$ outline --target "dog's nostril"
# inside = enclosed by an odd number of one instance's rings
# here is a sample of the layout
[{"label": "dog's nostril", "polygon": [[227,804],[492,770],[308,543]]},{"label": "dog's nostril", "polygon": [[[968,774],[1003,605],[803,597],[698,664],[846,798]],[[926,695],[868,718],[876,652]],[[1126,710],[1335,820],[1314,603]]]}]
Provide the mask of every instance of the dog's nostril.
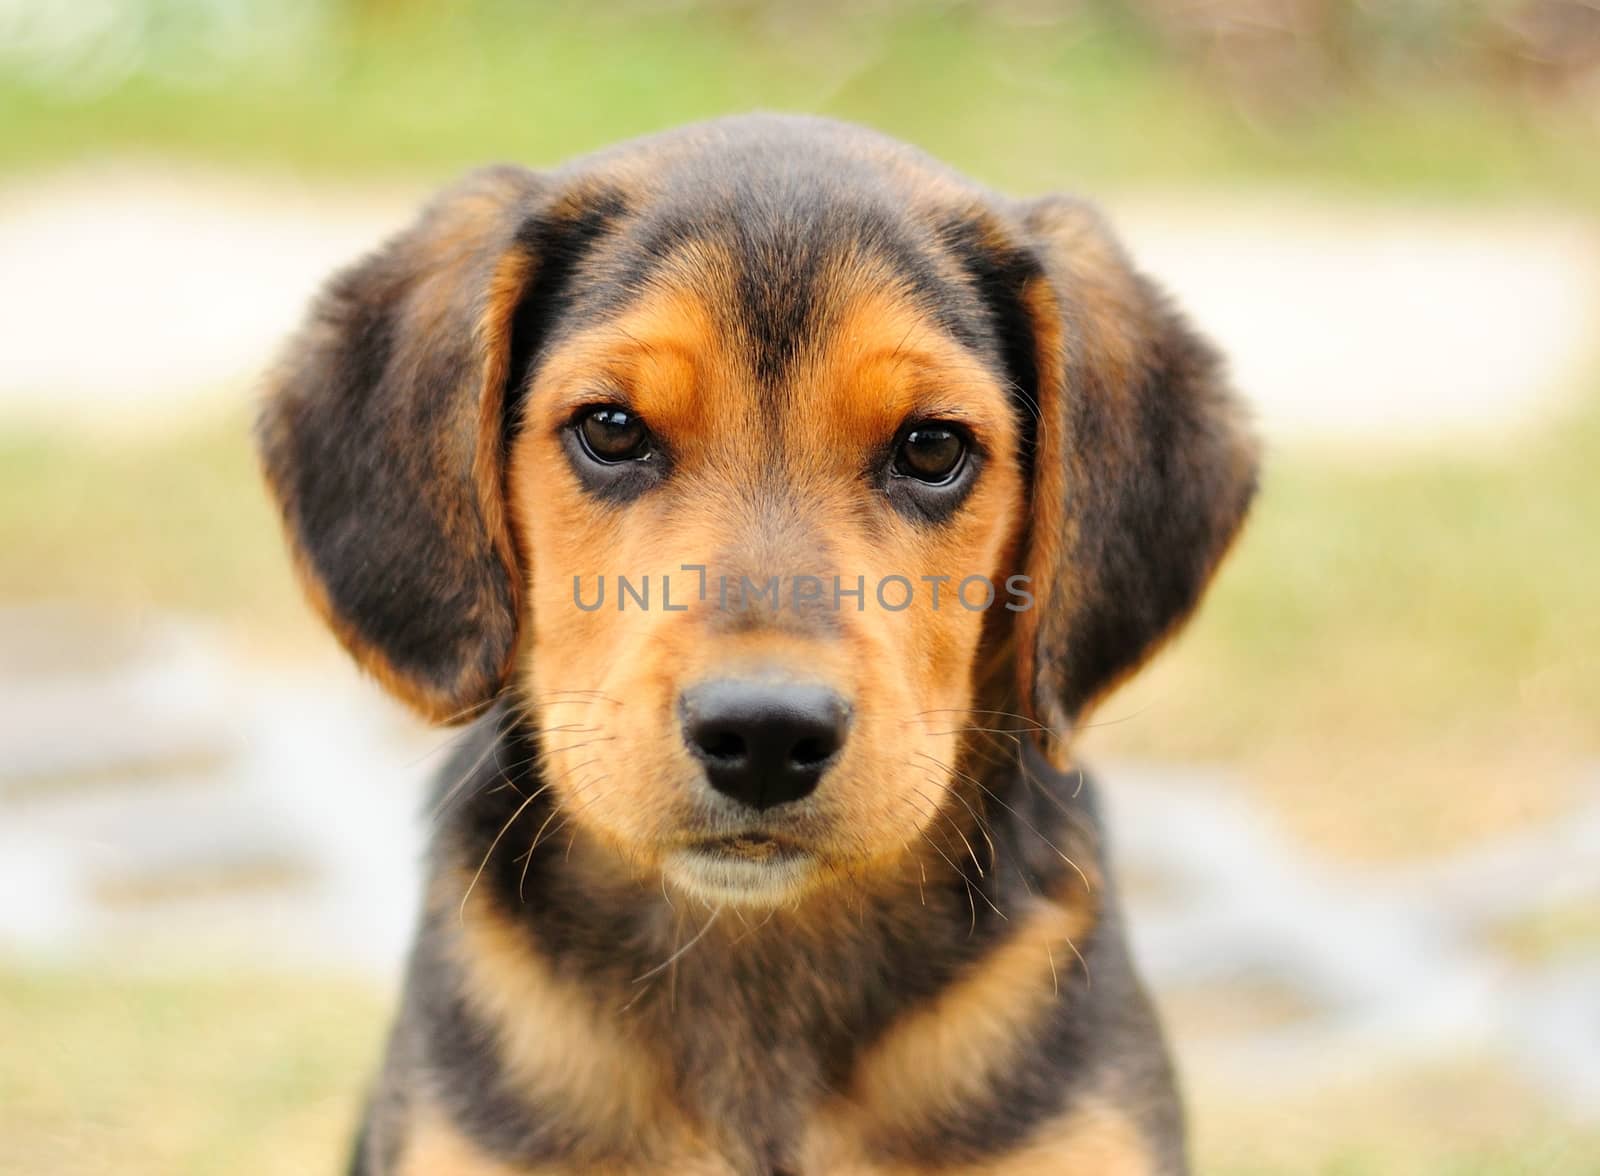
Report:
[{"label": "dog's nostril", "polygon": [[706,779],[715,790],[760,810],[802,798],[813,790],[846,741],[851,716],[848,704],[835,692],[821,685],[724,679],[703,683],[685,692],[680,703],[682,729],[687,748],[704,766]]},{"label": "dog's nostril", "polygon": [[714,760],[733,761],[744,758],[748,752],[744,739],[734,731],[721,731],[709,731],[705,735],[696,737],[696,745],[705,756]]},{"label": "dog's nostril", "polygon": [[837,744],[827,743],[818,738],[803,738],[790,749],[789,758],[796,766],[809,767],[818,765],[832,756],[837,749]]}]

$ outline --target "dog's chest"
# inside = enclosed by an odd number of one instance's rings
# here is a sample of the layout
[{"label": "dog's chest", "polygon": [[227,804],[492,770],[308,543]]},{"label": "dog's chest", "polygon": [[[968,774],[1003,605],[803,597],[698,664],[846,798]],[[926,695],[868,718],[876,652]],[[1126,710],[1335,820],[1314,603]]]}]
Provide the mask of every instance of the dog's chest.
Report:
[{"label": "dog's chest", "polygon": [[648,1011],[654,1036],[665,1046],[662,1078],[668,1111],[683,1116],[687,1136],[704,1139],[732,1172],[754,1176],[796,1176],[816,1169],[807,1157],[821,1149],[830,1153],[838,1148],[836,1117],[829,1112],[848,1076],[860,1041],[860,999],[834,980],[755,966],[747,974],[738,969],[695,972],[679,978],[676,989]]}]

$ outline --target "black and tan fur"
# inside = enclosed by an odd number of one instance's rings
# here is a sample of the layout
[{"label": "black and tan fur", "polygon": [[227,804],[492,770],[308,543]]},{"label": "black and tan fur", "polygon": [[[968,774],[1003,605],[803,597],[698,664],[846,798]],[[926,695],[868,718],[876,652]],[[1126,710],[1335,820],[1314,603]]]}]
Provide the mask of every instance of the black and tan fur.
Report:
[{"label": "black and tan fur", "polygon": [[[1186,618],[1239,527],[1255,485],[1255,451],[1209,350],[1130,266],[1094,212],[1075,201],[1003,199],[880,135],[815,119],[754,117],[715,122],[620,147],[550,173],[485,170],[442,195],[411,229],[333,281],[275,377],[258,432],[306,590],[347,648],[391,690],[434,721],[475,721],[436,795],[425,902],[399,1015],[351,1169],[360,1175],[621,1174],[1179,1173],[1185,1170],[1182,1117],[1160,1031],[1129,961],[1093,796],[1069,749],[1085,712]],[[749,817],[711,796],[676,727],[679,692],[730,665],[827,683],[851,703],[850,739],[811,797]],[[576,610],[571,578],[671,573],[685,562],[746,574],[1029,575],[1032,609],[945,610]],[[932,416],[964,423],[975,463],[960,500],[910,507],[876,474],[903,423]],[[622,401],[663,439],[647,482],[596,483],[568,449],[574,412]],[[800,850],[797,878],[729,897],[677,862],[714,832],[736,857],[767,838]]]}]

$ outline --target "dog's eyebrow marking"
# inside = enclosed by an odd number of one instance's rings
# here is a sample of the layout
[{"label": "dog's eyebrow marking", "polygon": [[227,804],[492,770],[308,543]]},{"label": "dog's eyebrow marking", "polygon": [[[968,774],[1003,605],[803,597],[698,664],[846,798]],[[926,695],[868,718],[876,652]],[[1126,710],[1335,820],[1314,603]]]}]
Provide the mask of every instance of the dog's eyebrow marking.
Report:
[{"label": "dog's eyebrow marking", "polygon": [[750,192],[747,177],[732,174],[730,188],[708,192],[701,176],[690,193],[671,186],[628,232],[618,235],[603,271],[608,281],[594,292],[593,314],[604,316],[623,310],[656,284],[679,281],[703,291],[717,307],[723,332],[742,341],[756,382],[767,389],[780,385],[795,361],[824,334],[847,286],[895,289],[928,313],[932,320],[980,354],[990,349],[980,308],[963,284],[952,260],[930,258],[929,244],[875,184],[842,204],[837,178],[816,175],[800,161],[777,161],[787,199],[780,204],[767,192]]},{"label": "dog's eyebrow marking", "polygon": [[628,346],[620,349],[622,353],[633,352],[648,356],[666,353],[690,363],[697,363],[699,358],[698,349],[677,339],[664,334],[646,334],[644,338],[631,331],[621,322],[610,322],[598,328],[619,335],[627,341]]}]

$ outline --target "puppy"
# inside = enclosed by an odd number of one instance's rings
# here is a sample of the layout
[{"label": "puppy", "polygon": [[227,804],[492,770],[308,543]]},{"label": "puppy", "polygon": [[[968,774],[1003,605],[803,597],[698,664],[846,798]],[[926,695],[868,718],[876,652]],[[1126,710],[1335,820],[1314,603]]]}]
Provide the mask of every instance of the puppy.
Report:
[{"label": "puppy", "polygon": [[718,1174],[1181,1173],[1186,1167],[1181,1109],[1158,1023],[1130,965],[1090,785],[1070,758],[1073,730],[1190,612],[1241,524],[1255,486],[1256,450],[1212,352],[1133,269],[1093,210],[1068,198],[1004,199],[879,134],[817,119],[747,116],[622,145],[550,173],[490,168],[442,194],[405,233],[331,281],[273,379],[258,426],[259,448],[307,594],[345,646],[384,686],[432,721],[474,723],[434,796],[425,899],[398,1017],[352,1163],[359,1176],[505,1176],[512,1173]]}]

